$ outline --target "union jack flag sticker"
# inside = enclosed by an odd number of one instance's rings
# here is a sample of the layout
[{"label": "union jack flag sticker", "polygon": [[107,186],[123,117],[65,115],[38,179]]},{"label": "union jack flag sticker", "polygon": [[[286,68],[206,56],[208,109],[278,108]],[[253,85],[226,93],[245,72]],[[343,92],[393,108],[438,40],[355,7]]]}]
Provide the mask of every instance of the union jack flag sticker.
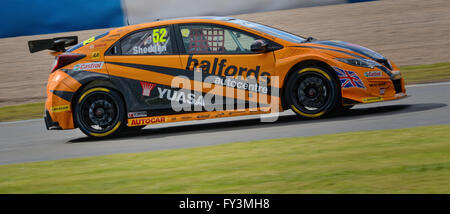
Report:
[{"label": "union jack flag sticker", "polygon": [[340,80],[341,86],[343,88],[350,88],[354,87],[361,88],[365,88],[364,84],[357,74],[356,73],[352,71],[348,71],[335,67],[334,68]]}]

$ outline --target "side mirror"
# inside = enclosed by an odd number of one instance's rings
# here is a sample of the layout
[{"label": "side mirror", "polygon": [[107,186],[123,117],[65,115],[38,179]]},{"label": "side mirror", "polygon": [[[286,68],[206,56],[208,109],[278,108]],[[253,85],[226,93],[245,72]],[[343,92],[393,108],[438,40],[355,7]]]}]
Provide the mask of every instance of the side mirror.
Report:
[{"label": "side mirror", "polygon": [[251,48],[251,51],[256,52],[268,52],[269,50],[268,46],[269,46],[267,42],[263,40],[255,40],[253,44],[252,44],[250,48]]}]

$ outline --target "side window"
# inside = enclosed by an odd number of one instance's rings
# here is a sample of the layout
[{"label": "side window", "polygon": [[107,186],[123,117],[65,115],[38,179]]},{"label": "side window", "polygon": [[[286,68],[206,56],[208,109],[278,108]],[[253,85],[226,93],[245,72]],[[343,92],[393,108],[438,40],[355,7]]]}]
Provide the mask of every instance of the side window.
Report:
[{"label": "side window", "polygon": [[195,25],[181,25],[180,29],[184,46],[186,53],[191,54],[212,53],[239,54],[252,53],[250,49],[251,44],[256,40],[260,39],[260,38],[231,29],[213,25],[205,25],[197,24]]},{"label": "side window", "polygon": [[120,42],[121,55],[159,55],[172,54],[174,53],[171,38],[170,31],[168,27],[159,27],[137,32],[129,35]]}]

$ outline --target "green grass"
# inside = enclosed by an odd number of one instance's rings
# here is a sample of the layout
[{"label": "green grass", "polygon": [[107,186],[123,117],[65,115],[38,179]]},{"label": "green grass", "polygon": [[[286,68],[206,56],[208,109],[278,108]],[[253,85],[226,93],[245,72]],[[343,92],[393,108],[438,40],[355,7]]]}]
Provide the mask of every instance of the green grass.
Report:
[{"label": "green grass", "polygon": [[6,165],[0,166],[0,193],[450,193],[450,125],[442,125],[393,130],[368,131],[333,134],[318,136],[256,141],[195,148],[128,154],[121,154],[93,157]]},{"label": "green grass", "polygon": [[[446,81],[450,81],[450,63],[439,63],[435,64],[424,65],[410,66],[403,66],[399,68],[407,84],[423,83],[434,82]],[[9,121],[29,119],[40,118],[42,117],[44,110],[44,103],[31,103],[33,104],[28,104],[12,106],[0,107],[0,122]]]},{"label": "green grass", "polygon": [[399,68],[402,73],[403,78],[404,77],[407,84],[424,83],[435,82],[450,81],[450,63],[439,63],[435,64],[420,65],[410,66],[403,66]]},{"label": "green grass", "polygon": [[18,105],[10,106],[0,107],[0,122],[11,121],[20,120],[33,119],[38,118],[42,118],[44,114],[44,104],[45,103],[41,102],[39,103],[35,103]]}]

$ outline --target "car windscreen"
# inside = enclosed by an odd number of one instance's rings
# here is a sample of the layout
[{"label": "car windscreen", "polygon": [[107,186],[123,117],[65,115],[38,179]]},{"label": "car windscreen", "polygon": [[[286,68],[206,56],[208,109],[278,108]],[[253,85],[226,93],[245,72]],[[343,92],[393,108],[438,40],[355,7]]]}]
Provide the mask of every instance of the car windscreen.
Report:
[{"label": "car windscreen", "polygon": [[305,41],[306,39],[300,36],[284,31],[275,28],[260,24],[248,21],[237,19],[233,19],[229,20],[226,20],[229,22],[241,25],[270,35],[290,42],[297,43],[301,43]]}]

